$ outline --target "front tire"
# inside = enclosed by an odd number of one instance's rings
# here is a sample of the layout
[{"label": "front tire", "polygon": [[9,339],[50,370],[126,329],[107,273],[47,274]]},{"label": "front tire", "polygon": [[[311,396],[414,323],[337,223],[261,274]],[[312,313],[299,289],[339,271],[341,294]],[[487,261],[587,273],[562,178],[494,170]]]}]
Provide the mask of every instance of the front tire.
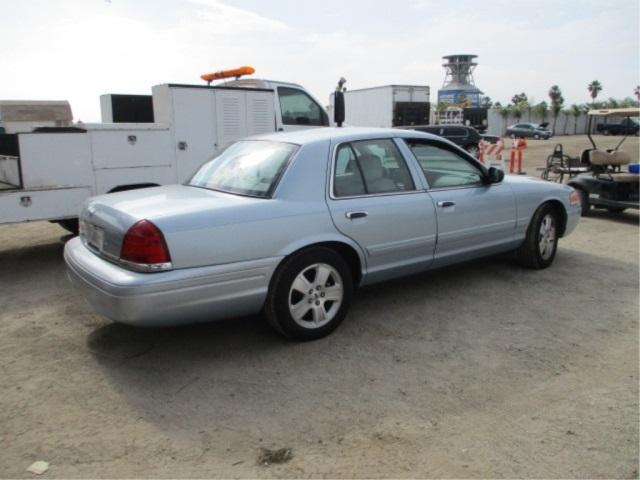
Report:
[{"label": "front tire", "polygon": [[557,249],[559,230],[559,216],[557,210],[552,206],[548,204],[543,204],[535,213],[527,230],[527,234],[525,240],[517,252],[517,257],[520,264],[531,269],[544,269],[551,265],[555,257]]},{"label": "front tire", "polygon": [[274,274],[265,307],[265,314],[268,321],[273,328],[287,338],[292,340],[307,341],[321,338],[329,334],[342,322],[348,311],[353,293],[353,281],[350,267],[342,257],[333,250],[323,247],[314,247],[302,251],[286,259]]},{"label": "front tire", "polygon": [[540,135],[538,134],[534,134],[533,137],[535,140],[539,140],[540,139]]}]

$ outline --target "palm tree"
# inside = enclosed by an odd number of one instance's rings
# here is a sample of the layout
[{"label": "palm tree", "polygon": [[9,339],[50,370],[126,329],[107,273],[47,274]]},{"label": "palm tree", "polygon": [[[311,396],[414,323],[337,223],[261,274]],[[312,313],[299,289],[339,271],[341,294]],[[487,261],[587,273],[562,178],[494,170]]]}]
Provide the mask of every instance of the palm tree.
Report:
[{"label": "palm tree", "polygon": [[523,92],[524,93],[516,94],[514,95],[511,100],[511,101],[515,107],[516,106],[521,103],[527,101],[528,99],[527,95]]},{"label": "palm tree", "polygon": [[437,123],[440,123],[440,121],[447,109],[450,105],[450,104],[451,103],[442,101],[437,103],[436,109],[437,115],[438,113]]},{"label": "palm tree", "polygon": [[640,102],[636,100],[635,100],[631,97],[625,97],[624,99],[619,102],[619,107],[622,108],[627,108],[636,107],[640,106]]},{"label": "palm tree", "polygon": [[490,97],[486,96],[483,96],[481,100],[481,107],[489,109],[490,108],[493,106],[493,102],[492,102]]},{"label": "palm tree", "polygon": [[588,90],[592,99],[592,102],[595,102],[595,100],[599,93],[603,89],[602,84],[597,80],[593,80],[588,86]]},{"label": "palm tree", "polygon": [[578,134],[577,133],[577,126],[579,117],[582,115],[582,110],[578,105],[574,104],[572,104],[570,108],[570,113],[574,118],[574,135]]},{"label": "palm tree", "polygon": [[555,136],[556,131],[555,130],[558,116],[562,108],[564,101],[561,90],[557,85],[553,85],[550,89],[548,93],[551,101],[551,108],[554,119],[553,127],[552,131]]},{"label": "palm tree", "polygon": [[639,85],[635,88],[634,93],[634,94],[637,98],[640,103],[640,85]]},{"label": "palm tree", "polygon": [[546,117],[548,113],[548,107],[547,102],[543,101],[538,104],[536,104],[533,108],[533,110],[535,114],[540,116],[541,118],[541,123],[545,123]]}]

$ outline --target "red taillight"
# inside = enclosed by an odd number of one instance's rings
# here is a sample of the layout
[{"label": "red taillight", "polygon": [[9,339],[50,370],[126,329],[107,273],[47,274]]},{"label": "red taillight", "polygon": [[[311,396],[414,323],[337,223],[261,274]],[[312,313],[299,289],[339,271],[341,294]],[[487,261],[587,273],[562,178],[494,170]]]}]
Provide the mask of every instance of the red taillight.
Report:
[{"label": "red taillight", "polygon": [[121,250],[121,260],[138,264],[152,265],[157,264],[165,264],[171,261],[168,249],[164,238],[161,232],[154,224],[147,220],[140,220],[129,229],[124,238]]}]

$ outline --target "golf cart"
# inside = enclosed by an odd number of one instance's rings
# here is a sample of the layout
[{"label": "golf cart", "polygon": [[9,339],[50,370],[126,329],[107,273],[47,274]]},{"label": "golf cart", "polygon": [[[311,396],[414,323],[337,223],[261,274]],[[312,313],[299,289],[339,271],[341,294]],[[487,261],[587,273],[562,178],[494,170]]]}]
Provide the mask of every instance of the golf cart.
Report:
[{"label": "golf cart", "polygon": [[592,125],[594,117],[619,118],[637,117],[640,113],[640,108],[631,108],[592,110],[588,112],[588,137],[593,147],[584,151],[580,158],[580,168],[588,170],[575,176],[571,176],[568,182],[580,195],[583,216],[588,215],[591,207],[607,209],[611,213],[619,213],[628,208],[640,209],[639,194],[640,175],[638,173],[638,164],[629,165],[631,161],[629,153],[619,149],[626,138],[626,134],[614,149],[603,150],[598,148],[591,134]]}]

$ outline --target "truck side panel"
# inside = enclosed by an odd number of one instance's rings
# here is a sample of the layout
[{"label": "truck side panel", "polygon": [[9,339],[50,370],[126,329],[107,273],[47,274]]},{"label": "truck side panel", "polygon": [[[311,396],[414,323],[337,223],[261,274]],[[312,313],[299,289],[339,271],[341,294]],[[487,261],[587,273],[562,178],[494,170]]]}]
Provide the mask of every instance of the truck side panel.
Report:
[{"label": "truck side panel", "polygon": [[93,163],[95,170],[104,169],[158,166],[168,166],[173,163],[171,139],[169,129],[161,130],[134,129],[104,130],[91,130],[88,134],[90,139],[93,156]]},{"label": "truck side panel", "polygon": [[204,89],[170,88],[169,92],[172,100],[172,127],[174,134],[174,143],[171,148],[175,153],[177,172],[177,182],[184,182],[198,167],[212,156],[217,147],[217,129],[215,113],[216,107],[212,89]]},{"label": "truck side panel", "polygon": [[63,188],[44,190],[0,192],[0,201],[1,223],[13,223],[29,221],[68,218],[78,216],[83,203],[92,193],[92,187],[80,187],[78,188]]},{"label": "truck side panel", "polygon": [[91,153],[89,137],[86,133],[24,133],[19,135],[20,155],[24,190],[34,189],[75,187],[94,187],[93,167],[91,161]]},{"label": "truck side panel", "polygon": [[393,120],[393,91],[391,86],[386,86],[367,89],[347,91],[345,99],[345,124],[352,126],[374,127],[391,128]]}]

